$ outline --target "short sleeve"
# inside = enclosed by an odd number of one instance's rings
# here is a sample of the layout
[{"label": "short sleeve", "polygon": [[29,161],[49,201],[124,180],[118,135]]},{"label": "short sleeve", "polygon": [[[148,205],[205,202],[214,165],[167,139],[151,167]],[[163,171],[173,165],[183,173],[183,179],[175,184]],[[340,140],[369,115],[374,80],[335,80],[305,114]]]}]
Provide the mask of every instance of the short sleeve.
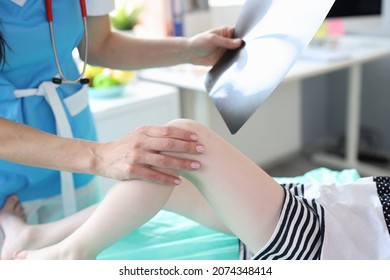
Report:
[{"label": "short sleeve", "polygon": [[108,14],[115,9],[115,0],[86,0],[87,10],[88,17],[89,16],[97,16],[106,15]]}]

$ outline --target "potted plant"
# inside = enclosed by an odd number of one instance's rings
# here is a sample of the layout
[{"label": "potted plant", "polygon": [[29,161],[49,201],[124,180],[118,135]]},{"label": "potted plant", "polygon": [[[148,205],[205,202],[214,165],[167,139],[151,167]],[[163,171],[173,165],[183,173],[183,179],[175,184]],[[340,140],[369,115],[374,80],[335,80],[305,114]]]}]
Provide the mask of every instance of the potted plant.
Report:
[{"label": "potted plant", "polygon": [[110,20],[112,25],[115,29],[123,31],[132,30],[134,26],[138,23],[138,19],[140,14],[143,10],[142,5],[137,5],[133,3],[129,3],[133,1],[123,1],[110,15]]}]

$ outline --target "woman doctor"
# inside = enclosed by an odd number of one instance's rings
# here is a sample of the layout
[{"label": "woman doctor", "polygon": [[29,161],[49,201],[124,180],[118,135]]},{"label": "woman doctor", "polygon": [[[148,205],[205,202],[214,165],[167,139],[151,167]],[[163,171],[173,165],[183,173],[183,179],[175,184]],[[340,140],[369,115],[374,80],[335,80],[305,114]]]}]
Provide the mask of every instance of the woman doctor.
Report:
[{"label": "woman doctor", "polygon": [[[213,65],[226,49],[238,48],[241,44],[240,39],[231,39],[233,30],[229,28],[222,28],[199,34],[191,38],[141,39],[132,38],[111,32],[108,13],[114,9],[114,0],[86,0],[87,17],[82,17],[84,1],[73,0],[65,1],[5,0],[0,2],[0,57],[1,61],[0,80],[0,209],[8,196],[15,193],[23,203],[28,223],[41,223],[55,220],[70,214],[95,202],[92,180],[94,174],[120,180],[139,179],[172,185],[181,183],[179,177],[164,173],[164,169],[197,170],[201,164],[197,161],[167,155],[159,152],[169,152],[193,154],[201,153],[203,148],[197,135],[188,130],[171,127],[147,126],[138,129],[119,140],[107,143],[96,143],[96,133],[88,102],[85,83],[72,56],[72,51],[78,46],[81,57],[90,64],[119,69],[135,69],[189,63],[204,65]],[[84,36],[84,24],[87,28],[88,40]]]}]

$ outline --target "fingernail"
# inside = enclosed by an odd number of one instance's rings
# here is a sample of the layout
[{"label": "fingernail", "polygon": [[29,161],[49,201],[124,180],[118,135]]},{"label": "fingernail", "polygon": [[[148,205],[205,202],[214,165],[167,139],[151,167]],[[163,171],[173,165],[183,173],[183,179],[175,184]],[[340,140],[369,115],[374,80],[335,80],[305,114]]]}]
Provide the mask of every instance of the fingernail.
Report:
[{"label": "fingernail", "polygon": [[196,135],[194,134],[190,136],[191,140],[196,141],[200,140],[198,139],[200,138]]},{"label": "fingernail", "polygon": [[194,163],[191,163],[191,168],[195,169],[199,169],[200,167],[200,163],[196,162],[192,162]]},{"label": "fingernail", "polygon": [[196,146],[196,151],[200,153],[203,153],[205,150],[204,146]]},{"label": "fingernail", "polygon": [[180,185],[182,183],[181,179],[175,179],[174,182],[176,185]]}]

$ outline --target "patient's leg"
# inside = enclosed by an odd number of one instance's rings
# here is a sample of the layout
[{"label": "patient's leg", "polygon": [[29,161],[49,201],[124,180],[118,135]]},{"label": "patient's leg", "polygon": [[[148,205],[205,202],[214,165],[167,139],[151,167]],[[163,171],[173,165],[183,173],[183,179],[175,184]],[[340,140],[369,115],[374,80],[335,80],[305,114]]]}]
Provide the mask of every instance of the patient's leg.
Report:
[{"label": "patient's leg", "polygon": [[[257,251],[268,241],[276,226],[279,216],[283,199],[283,191],[275,181],[245,156],[219,136],[205,127],[193,121],[185,120],[178,120],[169,124],[193,130],[200,136],[200,141],[206,148],[205,154],[192,156],[203,164],[199,171],[184,174],[201,192],[215,211],[210,208],[202,208],[204,204],[198,204],[199,193],[193,196],[186,195],[185,188],[191,189],[190,184],[186,181],[181,192],[174,192],[171,199],[166,203],[174,187],[156,185],[142,181],[136,181],[122,182],[112,189],[88,220],[77,230],[62,242],[54,246],[37,251],[19,253],[18,258],[39,258],[43,259],[70,258],[94,258],[104,249],[151,218],[165,205],[166,209],[178,212],[207,225],[213,226],[218,221],[217,228],[227,232],[231,231],[247,244],[252,251]],[[197,209],[206,209],[206,211],[197,211]],[[179,200],[186,197],[185,201]]]},{"label": "patient's leg", "polygon": [[[52,245],[61,241],[70,235],[82,225],[91,215],[98,205],[94,205],[64,219],[51,223],[35,225],[28,225],[19,217],[12,215],[6,225],[8,232],[6,242],[7,246],[3,250],[4,259],[12,259],[15,251],[40,249]],[[109,192],[110,199],[112,203],[105,202],[104,210],[100,208],[100,213],[94,214],[102,217],[108,211],[108,215],[114,215],[118,218],[104,217],[105,221],[98,218],[94,218],[94,222],[89,221],[85,227],[92,228],[81,230],[74,235],[78,235],[84,238],[84,232],[87,238],[92,238],[88,230],[93,230],[91,224],[96,223],[95,227],[103,226],[110,230],[110,234],[98,228],[99,233],[96,233],[96,238],[90,239],[99,242],[98,237],[104,240],[108,240],[111,233],[126,234],[146,221],[158,210],[167,198],[165,195],[160,197],[162,203],[156,208],[151,208],[145,205],[136,206],[133,201],[141,202],[139,195],[134,196],[131,185],[140,183],[135,181],[130,181],[127,183],[120,183],[124,187],[114,186],[115,192]],[[183,177],[183,182],[179,187],[175,188],[164,208],[169,211],[172,211],[187,217],[215,230],[232,234],[229,230],[221,221],[215,212],[197,189],[187,180]],[[44,250],[33,252],[28,252],[30,258],[65,258],[57,254],[62,246],[54,246]],[[118,211],[122,211],[122,213],[114,214],[115,208],[119,208],[121,198],[125,198],[122,204],[131,206],[132,210],[123,209]],[[104,246],[117,240],[120,235],[112,235],[110,240],[103,243],[97,251],[104,249]],[[74,255],[70,258],[93,258],[94,256],[88,256]],[[140,213],[147,213],[147,209],[153,209],[151,214],[143,217]],[[159,195],[159,192],[153,191],[149,198]],[[27,252],[19,253],[20,258],[27,257]],[[125,225],[121,230],[117,223]],[[139,223],[134,219],[133,214],[139,219]],[[165,186],[154,186],[157,188],[168,188]],[[111,227],[107,221],[108,218],[112,223]],[[93,243],[88,246],[96,247]],[[70,237],[70,241],[76,238]],[[87,242],[83,246],[88,247]],[[71,245],[73,241],[67,243]],[[128,226],[130,221],[130,229]],[[19,234],[11,234],[16,232]]]},{"label": "patient's leg", "polygon": [[[283,189],[268,175],[260,168],[243,154],[214,132],[198,123],[188,120],[177,120],[168,124],[195,131],[199,137],[206,150],[203,154],[195,156],[202,164],[201,169],[192,173],[186,171],[183,175],[191,181],[200,191],[219,216],[223,223],[253,251],[257,251],[267,243],[277,225],[284,197]],[[189,201],[183,205],[189,207],[198,207]],[[179,212],[184,207],[179,207]]]},{"label": "patient's leg", "polygon": [[62,241],[52,246],[33,251],[21,251],[16,254],[16,259],[95,259],[100,252],[135,229],[142,225],[160,211],[168,199],[174,186],[163,186],[143,181],[134,180],[117,183],[111,190],[90,216],[77,230]]},{"label": "patient's leg", "polygon": [[223,223],[221,219],[208,202],[195,186],[191,182],[185,178],[182,178],[182,184],[176,187],[170,197],[167,203],[164,207],[164,210],[171,211],[186,217],[195,221],[209,228],[214,230],[232,235],[232,233],[228,227]]},{"label": "patient's leg", "polygon": [[[86,221],[96,208],[97,205],[92,206],[64,219],[50,223],[33,225],[26,224],[21,215],[16,215],[14,208],[16,197],[11,197],[7,202],[3,210],[0,211],[0,223],[6,233],[6,237],[2,252],[2,259],[13,259],[13,252],[24,250],[34,250],[43,248],[58,243],[70,235]],[[214,230],[231,234],[230,230],[221,222],[221,220],[202,195],[189,181],[183,178],[183,183],[177,188],[173,192],[164,208],[169,211],[175,212],[202,224]],[[133,199],[129,197],[129,202]]]}]

